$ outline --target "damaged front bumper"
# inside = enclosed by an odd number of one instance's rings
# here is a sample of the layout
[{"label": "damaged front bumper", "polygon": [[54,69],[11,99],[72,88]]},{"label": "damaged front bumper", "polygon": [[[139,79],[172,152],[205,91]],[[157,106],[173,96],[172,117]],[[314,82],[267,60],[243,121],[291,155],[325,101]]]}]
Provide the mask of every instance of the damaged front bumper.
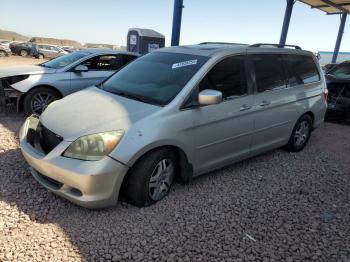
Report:
[{"label": "damaged front bumper", "polygon": [[18,110],[18,105],[20,98],[23,94],[23,93],[13,88],[11,85],[19,81],[21,81],[27,78],[27,76],[15,76],[13,77],[9,77],[1,78],[0,81],[0,106],[11,106],[16,105],[16,106]]},{"label": "damaged front bumper", "polygon": [[[46,143],[49,138],[50,142],[53,138],[44,136],[39,132],[40,122],[38,116],[30,116],[24,123],[19,133],[20,146],[23,155],[30,167],[30,172],[35,179],[43,186],[52,192],[78,205],[89,208],[101,208],[115,205],[118,199],[119,193],[124,177],[128,170],[127,166],[107,156],[99,161],[88,161],[69,158],[63,156],[64,152],[71,143],[62,139],[49,153],[42,149],[42,143]],[[45,141],[40,142],[41,138]]]}]

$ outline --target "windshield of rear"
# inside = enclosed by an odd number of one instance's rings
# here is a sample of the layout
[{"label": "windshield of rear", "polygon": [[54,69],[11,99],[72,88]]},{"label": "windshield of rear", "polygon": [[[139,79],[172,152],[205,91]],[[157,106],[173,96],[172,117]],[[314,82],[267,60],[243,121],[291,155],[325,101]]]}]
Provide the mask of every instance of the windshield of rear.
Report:
[{"label": "windshield of rear", "polygon": [[134,61],[103,83],[101,87],[106,91],[121,95],[156,105],[163,106],[171,102],[187,83],[209,58],[204,56],[175,53],[157,52],[153,52]]},{"label": "windshield of rear", "polygon": [[42,66],[51,68],[58,69],[65,67],[77,61],[86,56],[90,55],[90,53],[86,52],[78,51],[66,55],[60,56],[45,63],[41,64]]},{"label": "windshield of rear", "polygon": [[350,63],[344,63],[340,64],[331,69],[328,73],[337,77],[338,78],[342,79],[346,79],[350,78]]}]

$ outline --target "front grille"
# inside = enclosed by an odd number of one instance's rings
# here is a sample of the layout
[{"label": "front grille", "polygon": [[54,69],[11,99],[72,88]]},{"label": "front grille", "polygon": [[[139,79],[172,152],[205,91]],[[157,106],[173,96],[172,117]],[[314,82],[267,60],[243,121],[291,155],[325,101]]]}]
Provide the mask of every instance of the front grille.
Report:
[{"label": "front grille", "polygon": [[39,133],[39,137],[40,145],[45,153],[47,154],[52,151],[55,147],[63,141],[63,138],[58,135],[57,135],[44,126],[40,123],[39,124],[37,131]]}]

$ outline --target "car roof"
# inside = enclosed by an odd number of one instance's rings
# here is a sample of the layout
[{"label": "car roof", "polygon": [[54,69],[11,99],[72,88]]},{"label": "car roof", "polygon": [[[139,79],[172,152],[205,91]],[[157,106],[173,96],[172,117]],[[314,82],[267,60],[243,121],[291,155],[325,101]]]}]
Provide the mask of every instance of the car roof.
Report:
[{"label": "car roof", "polygon": [[223,55],[232,53],[233,54],[237,53],[237,54],[241,53],[250,52],[265,53],[288,54],[299,54],[312,55],[312,52],[299,49],[284,48],[268,47],[263,47],[252,46],[245,44],[216,43],[207,43],[209,44],[204,43],[204,44],[191,45],[177,46],[159,49],[154,52],[158,52],[181,53],[188,54],[204,56],[209,56],[209,57],[222,54]]},{"label": "car roof", "polygon": [[117,50],[106,49],[94,48],[83,48],[85,49],[80,49],[75,52],[83,51],[81,52],[87,52],[91,54],[125,54],[137,56],[140,56],[140,54],[132,52],[123,51]]}]

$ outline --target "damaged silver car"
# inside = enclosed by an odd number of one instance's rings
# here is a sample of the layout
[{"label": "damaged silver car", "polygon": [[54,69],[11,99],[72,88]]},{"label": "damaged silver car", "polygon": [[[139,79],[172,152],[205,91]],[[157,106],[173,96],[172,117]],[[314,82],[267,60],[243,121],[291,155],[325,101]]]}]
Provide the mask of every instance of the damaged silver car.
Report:
[{"label": "damaged silver car", "polygon": [[308,142],[313,130],[323,123],[326,106],[326,84],[317,60],[312,53],[303,50],[257,45],[252,46],[240,45],[235,46],[203,44],[203,45],[173,47],[156,50],[134,61],[98,86],[89,88],[68,96],[49,105],[40,117],[32,116],[26,120],[20,131],[20,146],[25,159],[29,163],[33,177],[47,189],[79,205],[92,208],[109,206],[116,203],[122,191],[130,203],[139,206],[147,206],[160,200],[168,194],[174,181],[188,181],[192,178],[240,160],[283,146],[290,151],[296,152],[302,150]]},{"label": "damaged silver car", "polygon": [[16,105],[18,111],[23,111],[28,115],[33,113],[40,114],[52,102],[70,94],[88,87],[99,84],[108,77],[139,56],[138,54],[110,50],[90,49],[86,49],[68,54],[38,65],[30,65],[11,67],[0,69],[0,100],[0,104],[11,105]]}]

